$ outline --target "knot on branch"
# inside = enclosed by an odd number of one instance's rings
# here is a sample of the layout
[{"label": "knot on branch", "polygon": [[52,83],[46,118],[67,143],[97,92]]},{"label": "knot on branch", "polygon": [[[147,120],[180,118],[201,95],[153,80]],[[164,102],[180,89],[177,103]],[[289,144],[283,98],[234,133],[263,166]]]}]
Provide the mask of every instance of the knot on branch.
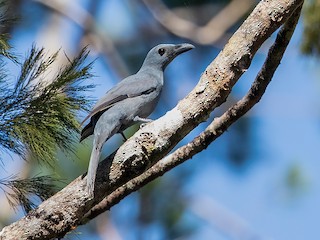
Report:
[{"label": "knot on branch", "polygon": [[249,67],[250,66],[252,57],[250,57],[252,56],[248,53],[241,55],[238,59],[237,58],[233,64],[233,69],[238,72],[242,72],[242,73],[246,71]]},{"label": "knot on branch", "polygon": [[153,133],[149,132],[143,132],[139,134],[139,136],[135,138],[135,142],[141,146],[142,150],[145,155],[150,155],[148,154],[152,153],[155,148],[156,137],[155,137]]},{"label": "knot on branch", "polygon": [[[272,21],[275,22],[281,22],[283,18],[282,14],[279,14],[281,13],[277,10],[279,9],[275,9],[274,11],[269,12],[269,16]],[[280,3],[277,7],[278,8],[281,10],[285,9],[284,8]]]},{"label": "knot on branch", "polygon": [[144,154],[132,154],[121,166],[126,175],[131,176],[135,176],[140,174],[145,170],[146,170],[149,164],[149,162],[148,157]]},{"label": "knot on branch", "polygon": [[145,170],[146,170],[151,163],[149,157],[153,152],[155,148],[156,137],[155,137],[153,133],[149,132],[141,132],[135,139],[134,137],[134,141],[133,145],[129,144],[130,148],[124,149],[122,150],[124,159],[127,159],[121,164],[121,168],[126,170],[125,171],[125,172],[132,176],[132,175],[136,175],[140,174]]}]

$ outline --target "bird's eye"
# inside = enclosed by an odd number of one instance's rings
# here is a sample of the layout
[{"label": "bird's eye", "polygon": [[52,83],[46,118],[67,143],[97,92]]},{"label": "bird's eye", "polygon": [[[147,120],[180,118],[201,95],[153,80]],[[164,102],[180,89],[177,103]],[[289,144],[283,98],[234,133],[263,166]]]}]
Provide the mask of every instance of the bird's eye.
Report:
[{"label": "bird's eye", "polygon": [[161,56],[165,53],[165,49],[161,48],[158,50],[158,52]]}]

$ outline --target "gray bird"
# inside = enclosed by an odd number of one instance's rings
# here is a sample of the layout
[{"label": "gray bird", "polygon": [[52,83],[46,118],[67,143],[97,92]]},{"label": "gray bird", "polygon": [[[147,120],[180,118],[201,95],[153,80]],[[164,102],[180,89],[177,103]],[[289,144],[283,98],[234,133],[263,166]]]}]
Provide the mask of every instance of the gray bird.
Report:
[{"label": "gray bird", "polygon": [[151,49],[148,53],[139,71],[135,74],[124,79],[107,92],[96,104],[87,117],[83,120],[82,124],[90,118],[90,122],[82,129],[80,141],[94,134],[93,145],[87,176],[87,189],[89,196],[93,197],[94,186],[97,168],[103,144],[112,136],[117,133],[121,133],[124,137],[122,131],[136,123],[144,123],[152,121],[147,118],[154,110],[159,99],[163,84],[163,73],[166,67],[175,57],[184,52],[191,50],[195,46],[185,43],[176,45],[170,44],[161,44]]}]

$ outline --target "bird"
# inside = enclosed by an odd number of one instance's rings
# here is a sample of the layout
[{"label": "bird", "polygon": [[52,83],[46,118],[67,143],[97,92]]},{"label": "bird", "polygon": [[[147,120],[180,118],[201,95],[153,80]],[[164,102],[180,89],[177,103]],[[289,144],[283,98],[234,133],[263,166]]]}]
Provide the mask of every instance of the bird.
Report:
[{"label": "bird", "polygon": [[80,142],[93,134],[93,148],[91,153],[87,175],[86,190],[90,197],[94,197],[94,187],[97,169],[103,145],[111,137],[118,132],[123,136],[123,131],[127,128],[137,123],[147,123],[153,120],[147,118],[153,111],[157,105],[164,82],[164,70],[173,59],[179,55],[194,48],[193,44],[185,43],[180,44],[160,44],[152,48],[147,54],[139,71],[131,76],[125,78],[108,91],[105,94],[95,105],[88,115],[84,119],[81,124],[82,125],[90,118],[90,122],[81,130]]}]

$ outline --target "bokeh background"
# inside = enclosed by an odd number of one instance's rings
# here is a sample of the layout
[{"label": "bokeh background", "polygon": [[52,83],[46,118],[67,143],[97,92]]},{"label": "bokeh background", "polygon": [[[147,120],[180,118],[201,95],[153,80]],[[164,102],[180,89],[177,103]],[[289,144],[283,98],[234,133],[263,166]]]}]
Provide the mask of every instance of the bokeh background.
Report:
[{"label": "bokeh background", "polygon": [[[230,239],[248,240],[259,239],[320,239],[319,225],[320,179],[319,151],[320,147],[320,79],[318,51],[319,0],[308,0],[305,5],[302,16],[281,64],[261,101],[254,108],[204,151],[128,197],[111,209],[86,225],[78,228],[66,236],[66,239],[110,239],[114,240],[211,239],[219,240]],[[216,56],[233,33],[240,25],[259,1],[249,0],[132,0],[90,0],[10,0],[12,14],[21,18],[9,30],[12,38],[11,42],[15,52],[24,57],[33,44],[44,48],[50,53],[60,49],[69,56],[75,55],[87,44],[91,51],[88,61],[95,60],[93,71],[95,77],[87,81],[98,85],[93,91],[87,93],[89,97],[99,98],[110,88],[124,77],[137,71],[149,49],[160,43],[175,43],[188,42],[196,45],[195,49],[180,56],[170,64],[165,73],[165,85],[159,105],[151,117],[156,119],[175,106],[196,84],[205,68]],[[0,169],[1,179],[16,173],[21,177],[53,174],[67,183],[86,171],[91,150],[91,138],[78,145],[76,155],[66,156],[57,151],[58,161],[53,168],[31,160],[26,162],[11,154],[7,156]],[[274,35],[262,47],[255,56],[251,66],[235,86],[227,102],[211,115],[211,120],[244,95],[258,72],[274,39]],[[0,191],[0,227],[4,226],[23,216],[23,210],[14,211],[8,204],[5,195]],[[104,145],[104,156],[116,149],[123,141],[121,136],[115,136]],[[208,123],[203,123],[186,137],[179,145],[186,144],[206,127]],[[127,136],[133,134],[137,126],[126,131]],[[59,65],[68,60],[61,54]],[[85,116],[82,112],[79,116],[79,122]]]}]

